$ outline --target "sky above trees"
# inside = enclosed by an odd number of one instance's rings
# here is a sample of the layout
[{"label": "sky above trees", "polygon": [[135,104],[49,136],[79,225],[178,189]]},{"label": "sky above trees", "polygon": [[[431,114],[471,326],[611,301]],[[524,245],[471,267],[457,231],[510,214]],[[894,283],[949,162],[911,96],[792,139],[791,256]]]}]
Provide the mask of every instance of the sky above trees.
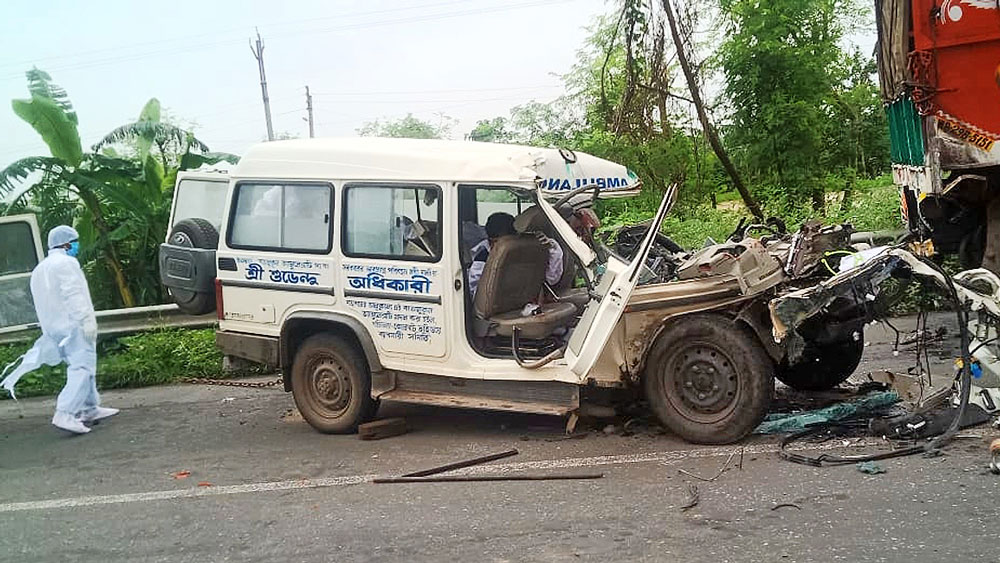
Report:
[{"label": "sky above trees", "polygon": [[[306,136],[304,85],[309,84],[314,95],[317,136],[351,136],[366,122],[381,118],[398,118],[410,113],[427,121],[442,113],[459,120],[454,130],[464,132],[483,116],[504,113],[512,106],[534,99],[549,101],[563,91],[556,73],[565,72],[572,64],[588,23],[612,7],[601,0],[412,0],[337,1],[311,0],[291,2],[224,0],[209,2],[177,1],[165,10],[161,5],[114,0],[91,3],[9,0],[0,4],[0,32],[7,48],[0,52],[0,99],[8,109],[10,99],[24,96],[24,72],[35,65],[49,72],[68,92],[82,118],[80,128],[84,144],[94,143],[109,129],[133,117],[135,110],[151,97],[159,97],[170,116],[183,122],[196,122],[195,130],[216,149],[239,153],[266,136],[256,64],[247,43],[256,25],[264,38],[268,80],[276,133]],[[9,110],[0,113],[0,168],[21,157],[45,150],[36,135]]]}]

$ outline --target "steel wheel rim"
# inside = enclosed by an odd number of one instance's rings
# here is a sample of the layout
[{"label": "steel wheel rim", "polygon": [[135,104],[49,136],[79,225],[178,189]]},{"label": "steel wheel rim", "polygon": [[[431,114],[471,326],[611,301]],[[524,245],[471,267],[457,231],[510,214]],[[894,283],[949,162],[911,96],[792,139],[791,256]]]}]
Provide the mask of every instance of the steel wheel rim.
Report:
[{"label": "steel wheel rim", "polygon": [[719,422],[729,416],[735,409],[740,392],[740,380],[738,371],[731,357],[717,345],[709,342],[693,342],[682,346],[661,366],[660,373],[663,392],[674,409],[685,418],[700,424]]},{"label": "steel wheel rim", "polygon": [[170,244],[183,247],[191,248],[195,247],[193,241],[188,234],[182,231],[178,231],[173,234],[170,238]]},{"label": "steel wheel rim", "polygon": [[307,387],[313,402],[322,416],[334,419],[342,417],[350,408],[353,395],[353,386],[347,371],[342,364],[333,358],[328,357],[319,359],[310,364],[307,373]]}]

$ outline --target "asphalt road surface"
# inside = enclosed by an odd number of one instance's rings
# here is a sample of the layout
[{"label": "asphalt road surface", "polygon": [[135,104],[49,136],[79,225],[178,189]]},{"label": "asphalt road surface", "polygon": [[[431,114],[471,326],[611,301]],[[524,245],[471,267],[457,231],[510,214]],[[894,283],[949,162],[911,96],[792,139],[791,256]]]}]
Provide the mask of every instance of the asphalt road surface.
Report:
[{"label": "asphalt road surface", "polygon": [[[295,412],[291,396],[279,391],[197,386],[179,386],[104,394],[105,403],[125,410],[84,437],[67,437],[50,426],[52,399],[0,402],[0,560],[24,563],[38,561],[456,561],[1000,561],[997,527],[1000,477],[987,472],[987,445],[994,434],[988,427],[966,432],[938,458],[916,456],[879,462],[888,472],[869,476],[850,466],[811,468],[778,459],[774,437],[755,437],[738,446],[696,447],[649,427],[629,436],[601,421],[579,439],[565,439],[563,419],[386,404],[381,414],[406,416],[412,433],[374,442],[315,433]],[[373,484],[371,478],[398,474],[512,448],[521,450],[517,456],[466,471],[470,473],[604,473],[598,480],[410,484]],[[904,348],[893,356],[890,331],[874,328],[859,375],[878,368],[904,369],[913,362],[913,352]],[[947,337],[929,355],[942,384],[948,380],[954,343]],[[728,469],[712,482],[680,473],[680,469],[709,480],[741,446]],[[950,317],[934,317],[931,328],[943,323],[955,335]],[[695,486],[699,503],[683,511]],[[844,449],[840,441],[808,447]],[[900,329],[912,329],[912,318],[898,322]],[[857,452],[862,445],[852,441],[847,451]]]}]

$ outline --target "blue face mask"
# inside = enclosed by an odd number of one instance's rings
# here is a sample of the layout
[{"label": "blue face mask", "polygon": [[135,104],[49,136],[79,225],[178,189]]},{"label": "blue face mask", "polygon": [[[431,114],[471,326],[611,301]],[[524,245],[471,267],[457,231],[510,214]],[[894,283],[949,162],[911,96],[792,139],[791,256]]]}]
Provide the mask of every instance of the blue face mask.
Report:
[{"label": "blue face mask", "polygon": [[77,257],[79,253],[79,241],[74,241],[70,243],[70,248],[66,252],[69,256],[73,257]]}]

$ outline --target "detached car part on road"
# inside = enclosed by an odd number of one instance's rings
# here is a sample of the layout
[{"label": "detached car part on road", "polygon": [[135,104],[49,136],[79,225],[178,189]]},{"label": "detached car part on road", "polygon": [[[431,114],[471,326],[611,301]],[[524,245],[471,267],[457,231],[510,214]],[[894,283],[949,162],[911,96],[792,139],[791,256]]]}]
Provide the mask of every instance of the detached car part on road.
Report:
[{"label": "detached car part on road", "polygon": [[[623,197],[639,193],[639,178],[623,166],[573,151],[496,144],[394,139],[315,139],[265,143],[252,148],[230,175],[205,176],[203,214],[177,211],[199,192],[177,185],[171,231],[160,253],[161,278],[180,306],[199,311],[215,307],[220,323],[216,341],[224,353],[279,367],[303,417],[320,432],[351,432],[375,414],[380,400],[560,415],[576,413],[582,402],[643,393],[662,422],[688,441],[726,444],[744,437],[765,417],[776,376],[804,389],[837,385],[856,365],[846,360],[820,377],[800,363],[856,352],[851,340],[862,327],[842,318],[837,330],[816,330],[809,353],[790,358],[773,339],[767,302],[776,295],[813,282],[827,251],[846,241],[845,230],[818,228],[789,237],[780,224],[741,226],[729,241],[687,254],[658,232],[676,194],[671,187],[648,227],[620,234],[622,246],[595,241],[586,216],[595,197]],[[490,214],[502,211],[515,216],[516,234],[499,238],[492,246],[475,296],[467,290],[472,247],[486,237],[482,226]],[[546,284],[547,238],[557,242],[565,259],[558,283]]]}]

